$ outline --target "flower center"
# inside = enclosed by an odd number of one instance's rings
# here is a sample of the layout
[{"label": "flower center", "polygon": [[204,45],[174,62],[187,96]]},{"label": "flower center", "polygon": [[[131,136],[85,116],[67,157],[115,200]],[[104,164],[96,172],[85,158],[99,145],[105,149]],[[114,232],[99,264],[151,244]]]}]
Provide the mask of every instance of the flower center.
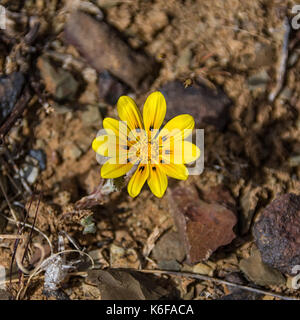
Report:
[{"label": "flower center", "polygon": [[137,157],[141,164],[142,163],[147,164],[151,162],[152,163],[158,163],[159,155],[159,149],[158,140],[154,139],[150,141],[147,137],[145,137],[139,141],[134,145],[134,149],[136,157]]}]

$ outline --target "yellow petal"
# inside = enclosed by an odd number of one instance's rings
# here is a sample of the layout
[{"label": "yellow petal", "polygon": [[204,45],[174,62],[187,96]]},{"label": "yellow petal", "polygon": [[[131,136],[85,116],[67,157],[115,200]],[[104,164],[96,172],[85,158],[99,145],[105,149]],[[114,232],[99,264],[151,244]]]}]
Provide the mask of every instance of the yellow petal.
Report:
[{"label": "yellow petal", "polygon": [[137,129],[142,129],[142,118],[139,109],[138,109],[136,104],[133,99],[128,96],[121,96],[118,101],[117,106],[118,113],[121,120],[127,122],[128,127],[132,130]]},{"label": "yellow petal", "polygon": [[111,118],[108,117],[103,120],[103,128],[107,131],[108,135],[115,135],[116,137],[120,137],[120,139],[125,140],[127,140],[128,130],[127,126],[124,122]]},{"label": "yellow petal", "polygon": [[143,108],[143,118],[145,130],[148,131],[152,129],[159,129],[161,126],[165,117],[166,111],[166,102],[164,97],[162,93],[158,91],[152,93],[148,96]]},{"label": "yellow petal", "polygon": [[[98,154],[105,157],[109,157],[116,158],[118,159],[118,163],[127,163],[126,159],[129,157],[130,151],[129,153],[130,146],[123,141],[119,141],[119,137],[114,136],[110,135],[103,135],[96,137],[93,141],[92,146],[93,150]],[[121,159],[125,159],[123,160],[121,162]]]},{"label": "yellow petal", "polygon": [[146,164],[140,164],[135,172],[131,178],[127,187],[129,195],[132,197],[136,197],[140,192],[143,186],[149,175],[149,166]]},{"label": "yellow petal", "polygon": [[151,165],[149,176],[147,182],[149,187],[151,191],[155,196],[159,198],[163,197],[164,194],[166,190],[168,183],[167,177],[165,173],[161,170],[159,166],[155,165]]},{"label": "yellow petal", "polygon": [[124,175],[131,169],[133,165],[132,163],[120,164],[116,164],[116,160],[114,159],[109,159],[109,160],[105,162],[101,168],[101,177],[106,179],[109,178],[111,179],[120,177]]},{"label": "yellow petal", "polygon": [[186,180],[188,177],[188,169],[182,164],[160,164],[160,168],[169,176],[176,179],[182,180]]},{"label": "yellow petal", "polygon": [[199,148],[199,147],[192,143],[187,141],[184,141],[183,143],[183,147],[184,163],[190,163],[196,160],[200,157],[201,152]]},{"label": "yellow petal", "polygon": [[184,139],[191,134],[195,124],[194,120],[192,116],[188,114],[184,114],[175,117],[168,121],[167,123],[161,131],[159,135],[160,144],[161,143],[162,143],[168,139],[169,138],[173,136],[174,140]]},{"label": "yellow petal", "polygon": [[106,135],[102,135],[95,138],[92,143],[92,147],[95,152],[103,156],[108,156],[108,143],[107,145],[108,140],[108,136]]},{"label": "yellow petal", "polygon": [[190,163],[196,160],[200,157],[200,149],[194,144],[188,141],[175,141],[175,143],[171,144],[171,145],[167,143],[162,145],[162,152],[161,150],[162,157],[165,163],[170,163],[181,164]]}]

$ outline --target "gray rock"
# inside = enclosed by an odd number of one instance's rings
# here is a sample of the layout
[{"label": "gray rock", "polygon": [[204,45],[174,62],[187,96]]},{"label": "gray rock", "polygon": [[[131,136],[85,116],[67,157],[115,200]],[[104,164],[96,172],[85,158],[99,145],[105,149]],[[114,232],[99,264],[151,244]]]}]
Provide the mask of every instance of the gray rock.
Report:
[{"label": "gray rock", "polygon": [[240,268],[249,280],[253,282],[258,285],[264,286],[277,285],[285,284],[285,279],[282,274],[278,271],[270,267],[262,262],[260,253],[258,249],[254,248],[251,253],[251,256],[247,259],[242,259],[239,264]]},{"label": "gray rock", "polygon": [[175,260],[167,260],[169,261],[163,260],[158,262],[158,266],[161,270],[165,270],[180,271],[181,269],[181,264],[179,263]]},{"label": "gray rock", "polygon": [[29,155],[38,161],[39,165],[39,166],[42,171],[46,169],[46,155],[44,151],[40,149],[35,149],[37,150],[32,149],[29,151]]},{"label": "gray rock", "polygon": [[180,262],[184,259],[185,255],[185,250],[179,235],[178,232],[171,231],[163,235],[157,242],[155,246],[152,251],[152,255],[155,260],[159,262],[166,261],[172,261],[176,260]]},{"label": "gray rock", "polygon": [[0,126],[4,120],[11,112],[21,93],[25,80],[23,74],[19,72],[15,72],[8,75],[4,75],[0,76]]}]

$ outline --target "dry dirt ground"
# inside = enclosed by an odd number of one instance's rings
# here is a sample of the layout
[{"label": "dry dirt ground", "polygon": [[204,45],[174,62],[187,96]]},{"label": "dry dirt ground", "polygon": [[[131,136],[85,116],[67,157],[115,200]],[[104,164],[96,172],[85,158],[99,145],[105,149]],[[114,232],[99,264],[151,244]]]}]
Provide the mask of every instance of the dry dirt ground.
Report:
[{"label": "dry dirt ground", "polygon": [[[242,271],[241,261],[248,258],[256,250],[251,230],[255,217],[280,193],[299,193],[300,177],[299,155],[300,111],[299,47],[291,45],[300,37],[294,30],[290,32],[290,52],[283,88],[273,103],[268,100],[269,94],[275,90],[282,57],[282,48],[285,35],[284,18],[291,19],[291,9],[296,1],[245,1],[239,0],[217,1],[134,0],[122,1],[113,0],[84,1],[94,5],[90,12],[100,9],[105,21],[116,28],[131,46],[153,57],[161,66],[158,76],[147,90],[132,93],[140,107],[148,94],[168,82],[176,79],[193,83],[199,79],[207,85],[221,87],[232,102],[229,121],[222,132],[211,125],[205,125],[205,168],[201,176],[192,176],[185,182],[172,181],[169,188],[196,185],[201,194],[218,185],[225,186],[234,200],[238,221],[235,231],[237,236],[230,245],[220,248],[210,256],[209,260],[192,265],[184,259],[178,261],[176,257],[167,264],[159,260],[167,249],[163,245],[155,247],[162,236],[176,230],[169,205],[172,200],[171,191],[159,200],[145,186],[138,198],[132,199],[125,189],[109,194],[101,204],[81,211],[74,204],[92,191],[100,184],[100,168],[90,144],[101,127],[104,116],[117,117],[116,108],[101,99],[98,86],[98,74],[81,56],[75,48],[64,41],[63,33],[64,25],[76,1],[32,0],[26,1],[0,1],[11,12],[18,12],[19,26],[7,35],[5,49],[0,52],[0,72],[5,75],[17,70],[33,76],[38,88],[21,118],[5,136],[5,143],[18,168],[22,168],[30,150],[42,149],[46,155],[46,170],[39,170],[36,181],[30,187],[36,194],[29,211],[28,223],[33,224],[36,207],[38,211],[35,226],[48,236],[56,253],[59,232],[64,231],[77,242],[80,248],[92,254],[99,268],[166,269],[205,275],[234,282],[235,276],[244,284],[283,295],[299,297],[299,291],[291,289],[291,275],[278,275],[273,285],[257,283]],[[224,284],[182,276],[166,274],[156,276],[168,282],[162,286],[178,291],[177,299],[218,299],[231,293],[231,287]],[[38,58],[47,52],[59,68],[71,73],[79,86],[73,98],[61,101],[51,94],[40,75],[42,67],[37,64]],[[101,290],[85,278],[87,267],[82,266],[72,271],[72,275],[64,280],[60,290],[71,299],[100,299]],[[25,195],[10,161],[7,168],[2,167],[1,179],[19,219],[23,219],[22,205],[29,206],[33,197]],[[28,26],[25,20],[34,16],[40,23],[40,35],[32,46],[37,50],[33,53],[18,48]],[[39,273],[20,297],[24,299],[60,299],[60,295],[43,294],[44,284],[43,273]],[[0,240],[0,263],[9,271],[15,241],[9,239]],[[15,298],[29,278],[20,274],[20,281],[15,280],[9,290]],[[17,234],[17,228],[2,217],[0,225],[0,234]],[[92,215],[95,226],[94,233],[83,233],[82,219]],[[1,192],[0,198],[1,214],[11,218],[11,212]],[[9,171],[22,193],[14,198],[16,191],[8,177]],[[32,243],[39,242],[46,245],[41,234],[33,232]],[[254,299],[278,299],[271,295],[263,294]],[[66,250],[74,248],[64,235]],[[14,262],[12,278],[19,279]],[[40,252],[30,244],[31,256]],[[27,228],[23,235],[28,235],[31,228]],[[38,206],[40,189],[43,193]],[[30,63],[25,59],[31,54]]]}]

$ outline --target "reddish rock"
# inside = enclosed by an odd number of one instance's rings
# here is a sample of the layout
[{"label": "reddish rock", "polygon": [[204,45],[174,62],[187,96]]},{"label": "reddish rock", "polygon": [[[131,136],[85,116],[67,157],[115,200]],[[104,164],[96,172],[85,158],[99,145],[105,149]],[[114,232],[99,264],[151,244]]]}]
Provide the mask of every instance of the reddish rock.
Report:
[{"label": "reddish rock", "polygon": [[223,130],[229,119],[229,109],[231,102],[230,100],[221,89],[212,89],[201,84],[194,83],[192,86],[185,88],[182,82],[178,81],[173,81],[164,85],[160,90],[165,96],[168,108],[166,118],[169,119],[179,114],[188,113],[194,117],[197,127],[200,128],[207,124],[214,125],[218,130]]},{"label": "reddish rock", "polygon": [[203,260],[207,260],[214,251],[221,246],[227,245],[236,237],[232,229],[238,221],[233,210],[226,206],[213,201],[210,203],[199,199],[198,193],[194,186],[184,187],[177,186],[171,193],[170,207],[177,227],[185,247],[188,262],[193,264]]},{"label": "reddish rock", "polygon": [[253,232],[256,242],[261,254],[263,262],[279,270],[284,273],[292,274],[293,267],[300,264],[300,196],[290,193],[278,197],[263,211],[258,220],[254,225]]},{"label": "reddish rock", "polygon": [[74,45],[91,66],[99,72],[107,70],[135,90],[148,88],[150,83],[154,80],[158,70],[158,64],[153,59],[142,53],[134,51],[119,35],[115,29],[103,21],[97,21],[87,14],[79,11],[72,13],[65,26],[65,39],[69,44]]},{"label": "reddish rock", "polygon": [[203,192],[203,198],[206,202],[213,203],[215,202],[228,208],[235,212],[235,209],[236,203],[234,199],[231,195],[229,191],[222,185],[218,185],[218,186],[211,187],[208,191]]}]

